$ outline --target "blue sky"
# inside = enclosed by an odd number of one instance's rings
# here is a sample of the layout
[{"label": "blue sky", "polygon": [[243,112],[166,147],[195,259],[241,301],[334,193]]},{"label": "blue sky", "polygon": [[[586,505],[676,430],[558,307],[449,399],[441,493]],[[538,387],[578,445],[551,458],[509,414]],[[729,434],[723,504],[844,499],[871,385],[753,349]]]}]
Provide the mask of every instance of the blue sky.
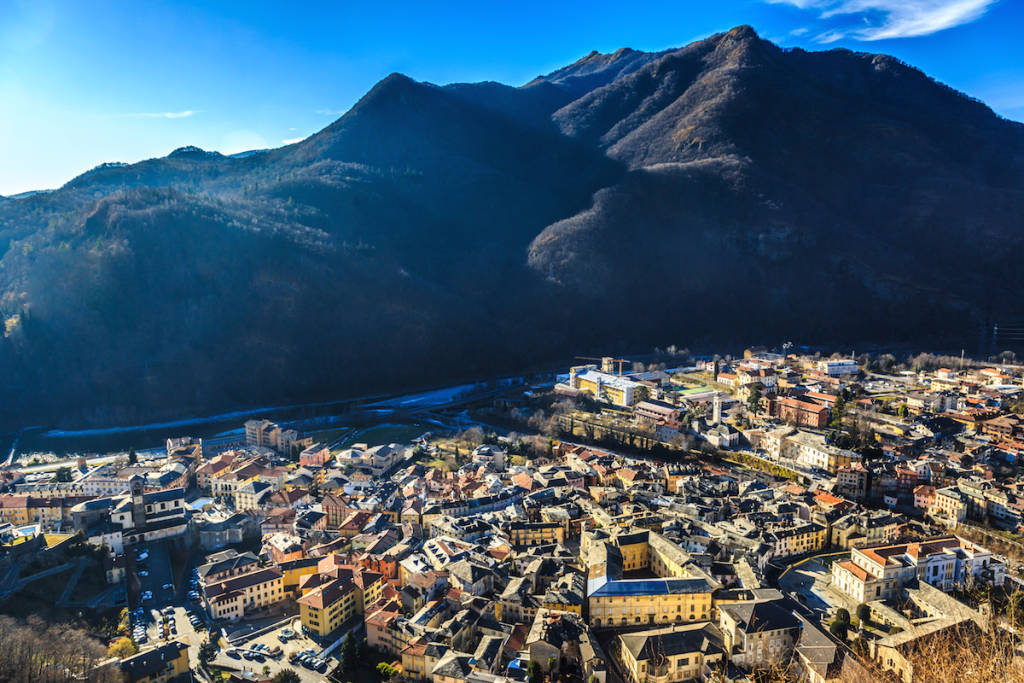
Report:
[{"label": "blue sky", "polygon": [[310,135],[337,118],[377,81],[394,71],[431,82],[494,80],[517,85],[575,60],[594,49],[605,53],[625,46],[649,51],[678,46],[739,24],[752,24],[762,36],[787,46],[821,49],[836,47],[893,54],[958,89],[983,100],[1005,117],[1024,121],[1024,2],[1017,0],[680,0],[661,2],[444,2],[213,2],[0,0],[0,195],[56,186],[103,161],[133,161],[163,155],[186,143],[226,152],[273,146]]}]

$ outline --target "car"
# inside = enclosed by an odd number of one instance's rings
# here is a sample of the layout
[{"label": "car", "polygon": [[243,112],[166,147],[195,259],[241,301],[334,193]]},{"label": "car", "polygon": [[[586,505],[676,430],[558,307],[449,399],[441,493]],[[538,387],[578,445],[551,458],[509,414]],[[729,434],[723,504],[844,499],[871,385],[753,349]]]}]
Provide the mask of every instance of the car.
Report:
[{"label": "car", "polygon": [[138,576],[145,577],[149,575],[149,574],[148,570],[142,569],[137,572]]},{"label": "car", "polygon": [[240,659],[241,655],[238,651],[233,649],[229,649],[224,653],[229,657],[236,659]]},{"label": "car", "polygon": [[137,561],[141,562],[144,561],[148,559],[148,551],[144,551],[137,556]]},{"label": "car", "polygon": [[244,659],[248,661],[253,661],[254,659],[255,655],[256,654],[251,651],[247,651],[242,654]]},{"label": "car", "polygon": [[327,670],[327,662],[321,659],[322,660],[318,660],[318,664],[313,668],[320,673],[325,673]]},{"label": "car", "polygon": [[171,583],[166,583],[161,587],[165,590],[173,590],[175,586]]},{"label": "car", "polygon": [[174,607],[172,606],[167,606],[169,607],[165,607],[162,611],[162,614],[167,615],[173,615],[174,613]]},{"label": "car", "polygon": [[300,660],[301,665],[306,668],[313,669],[314,665],[315,658],[309,656],[305,657],[307,658]]}]

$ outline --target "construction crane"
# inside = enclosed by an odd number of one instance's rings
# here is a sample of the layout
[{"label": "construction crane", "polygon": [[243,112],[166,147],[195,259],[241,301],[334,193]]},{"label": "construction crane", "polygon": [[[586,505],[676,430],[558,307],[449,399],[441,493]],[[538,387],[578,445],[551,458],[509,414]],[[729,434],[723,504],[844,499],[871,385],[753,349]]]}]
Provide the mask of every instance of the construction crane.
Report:
[{"label": "construction crane", "polygon": [[630,362],[626,359],[619,359],[608,357],[597,358],[595,357],[588,357],[576,356],[575,359],[597,361],[601,362],[603,371],[605,363],[618,363],[618,375],[622,376],[622,367],[623,363]]}]

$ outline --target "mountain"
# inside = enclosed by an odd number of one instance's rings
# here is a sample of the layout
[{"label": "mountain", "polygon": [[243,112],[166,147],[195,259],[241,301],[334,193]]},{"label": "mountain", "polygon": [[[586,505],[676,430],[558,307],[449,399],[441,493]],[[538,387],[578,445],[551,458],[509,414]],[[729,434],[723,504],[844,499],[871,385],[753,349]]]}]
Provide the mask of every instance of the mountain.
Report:
[{"label": "mountain", "polygon": [[338,121],[300,143],[232,157],[191,147],[135,164],[104,164],[55,191],[0,201],[0,308],[6,331],[0,342],[0,376],[9,401],[0,422],[75,425],[137,422],[237,407],[329,398],[523,370],[589,352],[793,339],[819,344],[974,344],[981,324],[1021,315],[1019,297],[1024,278],[1015,263],[1024,239],[1024,128],[891,57],[843,51],[783,50],[742,26],[673,51],[596,53],[517,88],[495,83],[431,85],[395,73],[381,81]]}]

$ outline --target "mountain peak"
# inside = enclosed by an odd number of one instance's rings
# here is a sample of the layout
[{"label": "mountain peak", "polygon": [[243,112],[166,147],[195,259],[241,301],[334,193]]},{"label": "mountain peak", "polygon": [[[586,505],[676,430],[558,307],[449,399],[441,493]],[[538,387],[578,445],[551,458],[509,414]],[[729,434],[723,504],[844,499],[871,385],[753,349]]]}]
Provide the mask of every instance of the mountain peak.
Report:
[{"label": "mountain peak", "polygon": [[187,145],[174,150],[169,154],[167,158],[198,158],[221,157],[220,153],[213,151],[208,151],[193,145]]},{"label": "mountain peak", "polygon": [[760,37],[752,26],[744,24],[734,27],[722,35],[722,36],[736,40],[759,40]]}]

